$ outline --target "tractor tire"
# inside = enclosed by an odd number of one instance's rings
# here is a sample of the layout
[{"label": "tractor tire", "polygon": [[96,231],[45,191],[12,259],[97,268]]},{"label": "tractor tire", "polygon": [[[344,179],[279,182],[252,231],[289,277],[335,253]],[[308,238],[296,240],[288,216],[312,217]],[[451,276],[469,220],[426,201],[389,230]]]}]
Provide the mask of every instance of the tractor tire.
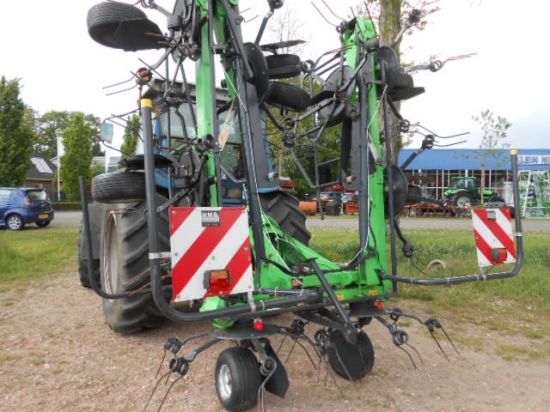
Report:
[{"label": "tractor tire", "polygon": [[[88,260],[82,258],[79,254],[79,267],[78,269],[80,282],[82,286],[88,288],[92,288],[92,284],[90,282],[89,277]],[[98,286],[100,285],[99,281],[100,277],[99,271],[100,263],[100,259],[92,259],[92,277],[93,281],[95,281]]]},{"label": "tractor tire", "polygon": [[505,202],[505,200],[501,197],[497,195],[492,195],[486,202],[486,206],[489,207],[502,207],[506,205]]},{"label": "tractor tire", "polygon": [[289,193],[280,191],[267,193],[260,194],[260,200],[263,211],[278,223],[284,233],[294,238],[307,246],[312,234],[306,229],[306,215],[299,207],[299,200]]},{"label": "tractor tire", "polygon": [[[148,240],[147,211],[145,202],[115,205],[123,211],[109,214],[103,219],[100,253],[100,280],[103,291],[107,293],[118,293],[128,291],[137,290],[149,284],[149,249]],[[154,303],[153,296],[149,293],[118,299],[103,299],[103,310],[107,324],[117,333],[128,334],[159,326],[163,323],[164,319]],[[170,250],[169,239],[169,226],[168,211],[163,211],[157,218],[159,242],[162,250]],[[156,205],[164,203],[167,199],[157,193],[156,198]]]},{"label": "tractor tire", "polygon": [[92,182],[92,196],[95,201],[102,203],[117,203],[141,201],[146,199],[145,182],[145,175],[141,172],[116,172],[101,174],[95,177]]},{"label": "tractor tire", "polygon": [[309,107],[310,97],[306,91],[297,86],[290,84],[279,82],[270,82],[266,99],[266,103],[270,104],[281,109],[299,112],[305,111]]},{"label": "tractor tire", "polygon": [[473,204],[473,196],[470,194],[466,192],[461,192],[463,193],[458,193],[453,196],[451,200],[452,204],[459,208],[468,208],[472,206]]},{"label": "tractor tire", "polygon": [[[99,247],[101,227],[103,218],[103,205],[99,203],[94,202],[88,205],[88,210],[91,229],[92,249],[92,281],[94,281],[96,285],[100,286],[100,273],[99,269],[100,265],[99,252]],[[85,233],[84,228],[84,223],[82,220],[79,232],[78,251],[78,265],[79,279],[82,286],[88,288],[92,288],[89,275],[88,260],[88,237]]]},{"label": "tractor tire", "polygon": [[146,19],[147,17],[143,11],[133,5],[116,2],[105,2],[94,5],[88,12],[87,21],[88,33],[93,40],[102,45],[113,48],[119,49],[123,47],[115,39],[115,34],[120,24],[124,21]]}]

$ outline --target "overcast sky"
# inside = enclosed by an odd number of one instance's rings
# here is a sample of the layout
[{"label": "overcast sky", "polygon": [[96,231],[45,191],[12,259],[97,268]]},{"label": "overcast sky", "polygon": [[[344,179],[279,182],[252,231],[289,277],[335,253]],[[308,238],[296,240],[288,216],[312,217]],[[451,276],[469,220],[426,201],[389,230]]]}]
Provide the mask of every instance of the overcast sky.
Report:
[{"label": "overcast sky", "polygon": [[[513,124],[508,133],[508,142],[518,148],[548,148],[550,140],[550,109],[548,73],[549,62],[546,26],[550,13],[550,0],[440,0],[441,11],[430,18],[431,23],[424,32],[416,32],[405,40],[403,46],[412,49],[406,53],[403,60],[420,63],[435,55],[442,60],[454,56],[477,53],[471,58],[447,63],[439,73],[423,72],[415,74],[415,85],[426,87],[426,93],[405,103],[402,114],[413,123],[418,122],[442,136],[470,131],[467,143],[457,147],[477,147],[481,133],[478,126],[471,118],[487,108]],[[0,74],[8,79],[21,78],[23,101],[41,114],[51,110],[83,111],[105,119],[112,113],[123,113],[136,108],[137,95],[135,90],[107,97],[106,92],[124,89],[124,85],[109,89],[103,87],[131,78],[131,71],[143,66],[138,57],[150,63],[157,61],[160,52],[129,53],[104,47],[92,41],[87,34],[86,20],[87,10],[99,0],[18,0],[4,3],[0,18]],[[335,29],[321,17],[308,0],[287,0],[285,7],[292,7],[297,17],[304,20],[306,36],[310,42],[304,52],[306,58],[318,57],[307,53],[319,53],[339,45]],[[252,8],[244,14],[247,20],[258,17],[246,24],[255,37],[255,28],[268,8],[265,0],[243,0],[241,9]],[[349,5],[356,4],[357,0],[325,0],[337,14],[345,18],[349,16]],[[164,16],[148,9],[147,14],[163,28]],[[171,10],[173,1],[157,0],[160,5]],[[312,0],[335,23],[320,0]]]}]

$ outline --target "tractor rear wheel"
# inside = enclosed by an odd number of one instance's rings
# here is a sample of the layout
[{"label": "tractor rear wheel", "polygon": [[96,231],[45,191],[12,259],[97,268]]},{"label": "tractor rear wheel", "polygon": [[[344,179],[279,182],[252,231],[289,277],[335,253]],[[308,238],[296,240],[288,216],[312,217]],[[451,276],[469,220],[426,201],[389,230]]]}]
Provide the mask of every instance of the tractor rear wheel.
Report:
[{"label": "tractor rear wheel", "polygon": [[466,192],[462,192],[457,194],[453,196],[452,201],[453,204],[459,208],[468,208],[472,206],[473,204],[473,199],[472,195]]},{"label": "tractor rear wheel", "polygon": [[308,245],[312,234],[306,229],[306,215],[299,207],[299,200],[290,193],[279,191],[272,192],[260,194],[260,198],[262,209],[265,213],[277,222],[283,232],[304,244]]},{"label": "tractor rear wheel", "polygon": [[[147,211],[145,202],[116,204],[116,209],[121,212],[110,213],[105,217],[102,230],[100,254],[100,280],[102,288],[105,292],[111,294],[137,290],[149,283],[150,278],[149,273]],[[160,325],[164,318],[158,310],[150,293],[144,293],[120,299],[103,299],[103,310],[107,324],[117,333],[128,334]],[[169,250],[169,224],[167,210],[157,216],[158,233],[160,245],[163,250]],[[157,193],[156,198],[156,205],[164,203],[167,199]]]},{"label": "tractor rear wheel", "polygon": [[89,239],[91,239],[92,245],[92,279],[95,285],[100,286],[100,269],[99,248],[101,227],[103,218],[103,205],[97,202],[93,202],[88,205],[89,222],[91,233],[90,238],[87,234],[85,229],[84,220],[82,221],[79,233],[78,251],[79,276],[80,282],[83,287],[92,288],[90,281],[88,262],[88,255]]}]

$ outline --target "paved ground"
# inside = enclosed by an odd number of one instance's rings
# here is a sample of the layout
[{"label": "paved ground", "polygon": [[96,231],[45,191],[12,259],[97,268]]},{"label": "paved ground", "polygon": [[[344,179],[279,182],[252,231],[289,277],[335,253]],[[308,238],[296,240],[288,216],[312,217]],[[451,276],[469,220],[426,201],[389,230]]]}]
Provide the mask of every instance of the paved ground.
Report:
[{"label": "paved ground", "polygon": [[[401,218],[400,222],[403,229],[418,229],[422,228],[429,229],[471,229],[472,225],[471,220],[466,218]],[[308,227],[324,226],[327,227],[357,227],[357,217],[347,216],[328,216],[321,220],[319,216],[309,217],[307,221]],[[54,223],[59,224],[81,224],[82,213],[78,211],[70,211],[68,212],[57,212],[55,216]],[[550,219],[522,219],[522,225],[525,232],[533,231],[550,230]]]}]

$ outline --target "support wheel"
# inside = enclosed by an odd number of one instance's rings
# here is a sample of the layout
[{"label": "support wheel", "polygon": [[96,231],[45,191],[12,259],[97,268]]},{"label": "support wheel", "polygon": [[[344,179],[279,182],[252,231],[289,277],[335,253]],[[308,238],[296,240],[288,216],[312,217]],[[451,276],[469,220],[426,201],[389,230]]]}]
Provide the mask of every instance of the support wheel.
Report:
[{"label": "support wheel", "polygon": [[344,378],[352,381],[360,379],[370,373],[374,365],[374,348],[367,334],[363,330],[358,334],[356,344],[351,344],[346,341],[341,331],[333,330],[329,335],[328,359],[331,366],[335,373]]},{"label": "support wheel", "polygon": [[121,48],[120,44],[115,39],[116,31],[121,23],[130,20],[146,19],[147,17],[145,13],[137,7],[128,4],[111,2],[107,3],[103,2],[93,6],[89,11],[87,17],[87,24],[90,37],[98,43],[108,47],[117,48]]},{"label": "support wheel", "polygon": [[311,234],[306,227],[306,215],[299,207],[299,200],[287,192],[276,191],[274,192],[260,194],[260,198],[262,209],[265,213],[277,222],[283,232],[308,246]]},{"label": "support wheel", "polygon": [[297,76],[301,74],[302,68],[300,58],[298,55],[288,54],[278,54],[266,56],[266,62],[267,62],[269,78],[272,79],[280,79],[289,78]]},{"label": "support wheel", "polygon": [[288,110],[298,112],[304,111],[308,108],[310,101],[310,96],[306,91],[297,86],[290,84],[279,82],[270,82],[266,100],[267,103],[284,110]]},{"label": "support wheel", "polygon": [[147,15],[140,9],[133,5],[120,2],[102,2],[90,8],[88,12],[87,19],[88,32],[91,38],[100,44],[108,47],[130,51],[153,49],[157,49],[161,47],[159,40],[162,36],[162,32],[155,23],[147,19]]},{"label": "support wheel", "polygon": [[251,351],[242,347],[232,347],[223,351],[219,356],[216,364],[215,373],[215,382],[218,399],[225,409],[232,412],[238,412],[247,410],[253,407],[257,404],[258,396],[258,391],[262,380],[258,361]]}]

